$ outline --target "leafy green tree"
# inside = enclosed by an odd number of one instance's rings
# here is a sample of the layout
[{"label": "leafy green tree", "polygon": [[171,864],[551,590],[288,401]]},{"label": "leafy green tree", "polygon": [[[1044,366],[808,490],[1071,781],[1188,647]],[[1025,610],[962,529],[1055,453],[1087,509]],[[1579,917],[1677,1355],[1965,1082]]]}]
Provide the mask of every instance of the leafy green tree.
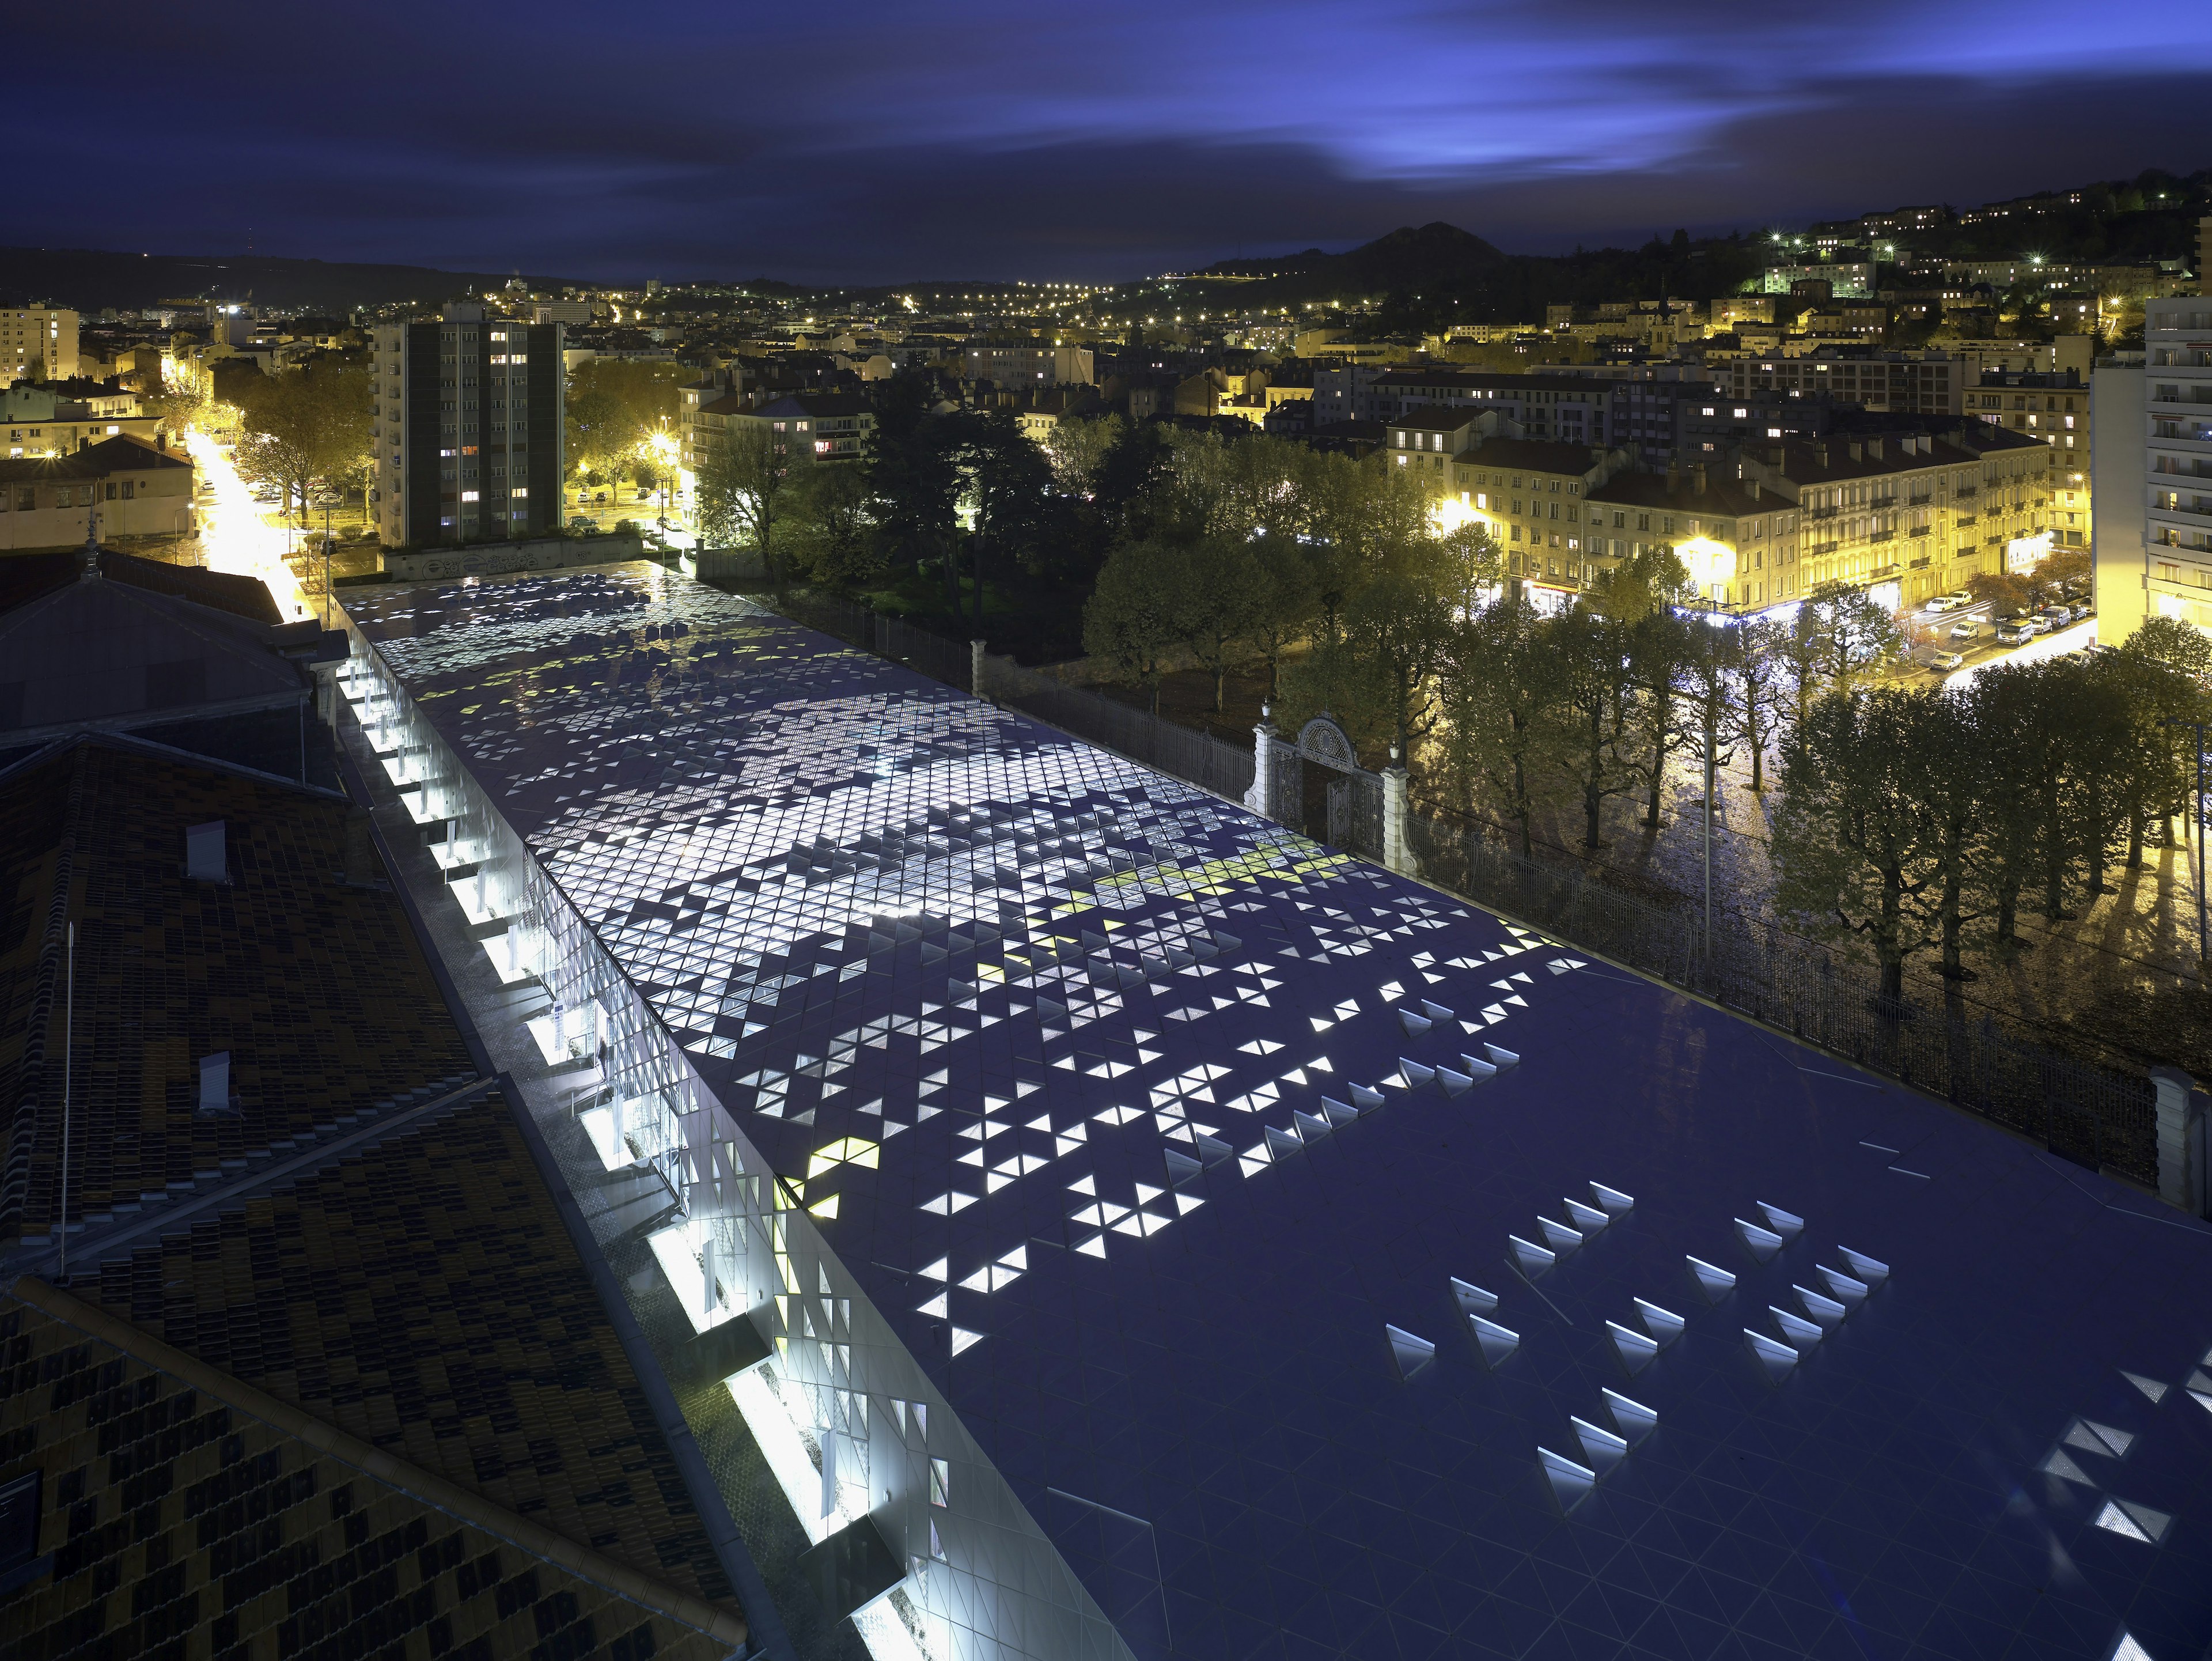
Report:
[{"label": "leafy green tree", "polygon": [[1662,797],[1668,757],[1687,743],[1690,736],[1680,718],[1680,703],[1685,673],[1704,643],[1691,634],[1706,625],[1682,618],[1664,605],[1645,610],[1636,620],[1626,624],[1632,671],[1641,694],[1635,703],[1641,743],[1636,769],[1646,791],[1644,828],[1656,831],[1661,825]]},{"label": "leafy green tree", "polygon": [[835,588],[851,589],[880,577],[886,564],[872,514],[872,492],[863,470],[849,462],[811,465],[799,469],[786,495],[783,520],[784,546],[792,566],[813,581]]},{"label": "leafy green tree", "polygon": [[1584,824],[1583,846],[1593,852],[1602,847],[1602,810],[1605,799],[1633,788],[1637,776],[1630,759],[1637,684],[1628,624],[1589,608],[1577,606],[1546,620],[1538,631],[1538,648],[1550,656],[1558,699],[1551,712],[1565,770],[1581,804]]},{"label": "leafy green tree", "polygon": [[565,413],[567,452],[571,467],[594,482],[632,477],[639,466],[653,465],[657,438],[668,433],[679,416],[683,369],[672,363],[592,358],[582,363],[569,375]]},{"label": "leafy green tree", "polygon": [[1802,730],[1822,691],[1822,667],[1827,649],[1821,612],[1813,603],[1799,604],[1788,622],[1778,632],[1771,649],[1782,677],[1782,693],[1786,701],[1788,731]]},{"label": "leafy green tree", "polygon": [[1094,493],[1103,463],[1122,438],[1126,424],[1119,416],[1108,415],[1095,420],[1061,420],[1054,423],[1045,442],[1045,452],[1056,487],[1070,496],[1087,498]]},{"label": "leafy green tree", "polygon": [[1194,660],[1214,681],[1213,709],[1219,713],[1224,707],[1225,678],[1231,668],[1243,659],[1267,599],[1266,566],[1249,541],[1229,536],[1207,536],[1183,546],[1187,570],[1178,587],[1182,597],[1179,625]]},{"label": "leafy green tree", "polygon": [[1123,544],[1110,555],[1101,569],[1085,611],[1083,637],[1085,653],[1105,665],[1121,680],[1146,689],[1153,713],[1158,715],[1159,683],[1164,656],[1184,639],[1189,563],[1184,548],[1150,538]]},{"label": "leafy green tree", "polygon": [[1556,752],[1557,724],[1545,718],[1559,696],[1554,659],[1545,648],[1540,618],[1515,593],[1453,622],[1439,674],[1441,770],[1471,808],[1492,807],[1515,826],[1522,856],[1533,856],[1533,824],[1541,780],[1561,759]]},{"label": "leafy green tree", "polygon": [[1269,703],[1280,701],[1283,663],[1288,648],[1310,633],[1318,611],[1318,587],[1315,562],[1307,545],[1292,538],[1275,537],[1256,539],[1251,545],[1255,558],[1253,611],[1249,630],[1252,644],[1267,672]]},{"label": "leafy green tree", "polygon": [[240,471],[254,481],[276,485],[285,492],[288,509],[306,516],[308,490],[318,480],[339,489],[354,487],[365,478],[372,453],[371,385],[367,370],[333,363],[321,363],[298,371],[259,378],[250,383],[240,411],[242,435],[237,449]]},{"label": "leafy green tree", "polygon": [[938,412],[934,385],[925,374],[906,374],[896,376],[879,388],[877,425],[872,437],[868,477],[874,500],[873,514],[892,559],[917,566],[937,562],[945,579],[947,611],[958,614],[958,577],[954,547],[958,531],[957,510],[966,480],[957,459],[963,432],[954,416]]},{"label": "leafy green tree", "polygon": [[1383,691],[1387,727],[1398,755],[1410,762],[1416,741],[1427,734],[1435,716],[1435,678],[1443,660],[1457,609],[1458,575],[1442,547],[1431,537],[1411,538],[1385,557],[1379,551],[1367,578],[1346,607],[1341,639],[1322,649],[1346,653],[1374,665]]},{"label": "leafy green tree", "polygon": [[1851,589],[1816,595],[1814,604],[1820,615],[1825,646],[1823,675],[1827,690],[1848,696],[1860,689],[1896,658],[1903,639],[1894,617],[1862,591]]},{"label": "leafy green tree", "polygon": [[[749,418],[734,423],[701,450],[696,480],[696,508],[703,532],[748,543],[760,552],[764,574],[772,581],[781,581],[776,532],[781,526],[793,472],[783,441],[763,422]],[[817,465],[804,461],[797,465],[802,469]]]},{"label": "leafy green tree", "polygon": [[1785,626],[1771,619],[1753,618],[1740,625],[1735,664],[1740,692],[1741,732],[1750,755],[1749,788],[1755,794],[1764,789],[1763,767],[1765,756],[1779,739],[1786,670],[1779,651],[1786,632]]},{"label": "leafy green tree", "polygon": [[1823,695],[1784,745],[1781,799],[1774,814],[1771,851],[1777,874],[1777,904],[1822,937],[1853,940],[1870,953],[1878,969],[1881,1000],[1892,1009],[1902,1004],[1904,964],[1928,943],[1916,906],[1936,876],[1929,856],[1910,759],[1932,695],[1880,687],[1856,698],[1838,691]]}]

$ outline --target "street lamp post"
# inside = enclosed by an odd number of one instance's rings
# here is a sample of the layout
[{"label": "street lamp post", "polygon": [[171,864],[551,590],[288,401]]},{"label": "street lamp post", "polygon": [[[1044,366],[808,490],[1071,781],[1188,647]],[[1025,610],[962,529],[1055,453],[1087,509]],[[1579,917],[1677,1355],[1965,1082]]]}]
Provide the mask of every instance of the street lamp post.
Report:
[{"label": "street lamp post", "polygon": [[325,533],[323,542],[324,579],[323,588],[323,625],[325,630],[329,628],[331,596],[331,512],[342,499],[336,491],[325,487],[318,491],[311,502],[311,505],[322,507],[325,516]]}]

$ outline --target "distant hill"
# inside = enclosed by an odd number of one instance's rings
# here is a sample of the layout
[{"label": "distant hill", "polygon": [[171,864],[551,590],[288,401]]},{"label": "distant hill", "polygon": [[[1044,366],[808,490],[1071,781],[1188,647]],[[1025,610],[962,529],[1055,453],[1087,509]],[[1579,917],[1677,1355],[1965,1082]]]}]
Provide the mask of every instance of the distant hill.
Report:
[{"label": "distant hill", "polygon": [[1401,228],[1347,252],[1332,255],[1315,248],[1273,260],[1224,262],[1206,269],[1206,275],[1243,276],[1324,288],[1334,293],[1377,293],[1418,287],[1425,283],[1457,283],[1496,270],[1510,258],[1479,236],[1441,221],[1417,228]]},{"label": "distant hill", "polygon": [[[512,274],[449,271],[414,265],[340,263],[254,255],[212,256],[135,253],[87,249],[0,247],[0,301],[47,298],[90,313],[106,307],[139,309],[171,298],[252,299],[264,306],[334,313],[404,301],[434,301],[504,283]],[[530,275],[532,287],[556,289],[574,279]]]},{"label": "distant hill", "polygon": [[1759,268],[1759,244],[1741,237],[1691,239],[1682,233],[1632,249],[1579,250],[1565,257],[1511,255],[1459,227],[1438,222],[1401,228],[1341,254],[1311,249],[1275,259],[1223,262],[1200,274],[1258,278],[1235,290],[1237,305],[1275,307],[1366,297],[1385,301],[1382,323],[1391,329],[1426,330],[1462,322],[1541,318],[1546,304],[1671,295],[1688,299],[1732,292]]}]

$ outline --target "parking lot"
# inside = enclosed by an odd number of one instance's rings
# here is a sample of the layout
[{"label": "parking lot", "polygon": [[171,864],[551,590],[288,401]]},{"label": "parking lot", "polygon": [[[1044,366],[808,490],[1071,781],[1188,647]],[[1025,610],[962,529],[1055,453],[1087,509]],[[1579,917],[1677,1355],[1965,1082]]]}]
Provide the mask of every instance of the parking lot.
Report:
[{"label": "parking lot", "polygon": [[[1991,602],[1973,601],[1943,611],[1923,607],[1912,613],[1909,620],[1908,654],[1911,660],[1929,672],[1953,681],[1998,662],[2033,660],[2093,645],[2097,641],[2094,618],[2083,603],[2075,602],[2066,622],[2038,618],[2032,622],[2033,632],[2025,639],[2011,637],[2021,619],[1996,618]],[[1969,638],[1960,639],[1955,632],[1966,627],[1974,630]]]}]

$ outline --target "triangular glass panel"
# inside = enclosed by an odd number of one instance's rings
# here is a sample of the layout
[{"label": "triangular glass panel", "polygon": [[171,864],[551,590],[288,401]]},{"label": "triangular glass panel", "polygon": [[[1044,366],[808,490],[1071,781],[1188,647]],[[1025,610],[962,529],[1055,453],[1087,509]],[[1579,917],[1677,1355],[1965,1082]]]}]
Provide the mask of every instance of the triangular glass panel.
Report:
[{"label": "triangular glass panel", "polygon": [[1585,1204],[1571,1197],[1562,1200],[1571,1223],[1586,1234],[1594,1233],[1602,1230],[1610,1220],[1609,1215],[1602,1209]]},{"label": "triangular glass panel", "polygon": [[2153,1538],[2116,1502],[2109,1500],[2094,1519],[2095,1525],[2123,1536],[2145,1543],[2154,1543]]},{"label": "triangular glass panel", "polygon": [[1408,1380],[1433,1360],[1436,1353],[1435,1344],[1393,1325],[1386,1324],[1386,1334],[1401,1380]]},{"label": "triangular glass panel", "polygon": [[1501,1071],[1516,1066],[1520,1058],[1517,1053],[1505,1050],[1493,1043],[1485,1043],[1485,1052],[1491,1062]]},{"label": "triangular glass panel", "polygon": [[1840,1246],[1838,1250],[1853,1275],[1868,1284],[1870,1289],[1878,1289],[1886,1281],[1890,1272],[1887,1263]]},{"label": "triangular glass panel", "polygon": [[1401,1010],[1398,1013],[1404,1031],[1408,1037],[1418,1037],[1425,1035],[1431,1028],[1433,1023],[1426,1018],[1409,1011]]},{"label": "triangular glass panel", "polygon": [[2044,1472],[2093,1488],[2098,1486],[2062,1448],[2054,1448],[2038,1469]]},{"label": "triangular glass panel", "polygon": [[1400,1075],[1409,1088],[1419,1088],[1432,1081],[1436,1069],[1401,1056],[1400,1063]]},{"label": "triangular glass panel", "polygon": [[1820,1266],[1818,1272],[1832,1294],[1848,1306],[1855,1307],[1867,1298],[1869,1289],[1867,1283],[1839,1271]]},{"label": "triangular glass panel", "polygon": [[1385,1098],[1379,1091],[1370,1086],[1354,1084],[1349,1087],[1353,1106],[1364,1114],[1383,1105]]},{"label": "triangular glass panel", "polygon": [[1603,1429],[1578,1417],[1571,1416],[1571,1421],[1591,1468],[1601,1474],[1625,1457],[1628,1451],[1628,1444],[1622,1436]]},{"label": "triangular glass panel", "polygon": [[1717,1303],[1734,1288],[1737,1278],[1734,1274],[1692,1256],[1686,1257],[1686,1262],[1701,1290],[1711,1302]]},{"label": "triangular glass panel", "polygon": [[1431,1021],[1449,1021],[1455,1019],[1455,1011],[1424,999],[1421,1002],[1422,1012]]},{"label": "triangular glass panel", "polygon": [[1511,1254],[1524,1274],[1539,1275],[1547,1271],[1557,1262],[1556,1254],[1543,1247],[1538,1246],[1518,1237],[1509,1235],[1509,1243]]},{"label": "triangular glass panel", "polygon": [[1200,1160],[1170,1148],[1163,1151],[1168,1179],[1171,1186],[1178,1185],[1200,1175],[1205,1168]]},{"label": "triangular glass panel", "polygon": [[1592,1180],[1588,1185],[1603,1209],[1610,1214],[1617,1216],[1632,1210],[1635,1202],[1633,1197],[1625,1193]]},{"label": "triangular glass panel", "polygon": [[1808,1315],[1824,1327],[1832,1327],[1841,1323],[1847,1313],[1845,1305],[1836,1300],[1811,1291],[1804,1287],[1793,1284],[1792,1287]]},{"label": "triangular glass panel", "polygon": [[2124,1457],[2135,1439],[2133,1433],[2093,1421],[2076,1419],[2062,1439],[2067,1445],[2109,1457]]},{"label": "triangular glass panel", "polygon": [[1344,1104],[1323,1098],[1322,1105],[1327,1120],[1331,1126],[1339,1126],[1355,1122],[1359,1116],[1355,1110]]},{"label": "triangular glass panel", "polygon": [[1804,1222],[1802,1218],[1762,1201],[1755,1202],[1769,1226],[1784,1239],[1793,1239],[1802,1232]]},{"label": "triangular glass panel", "polygon": [[2153,1661],[2153,1657],[2128,1633],[2124,1629],[2118,1634],[2106,1661]]},{"label": "triangular glass panel", "polygon": [[1658,1416],[1656,1410],[1607,1388],[1603,1388],[1601,1392],[1624,1438],[1632,1442],[1638,1440],[1656,1427]]},{"label": "triangular glass panel", "polygon": [[1279,1158],[1302,1151],[1304,1144],[1298,1138],[1288,1132],[1269,1125],[1264,1129],[1265,1143],[1272,1157]]},{"label": "triangular glass panel", "polygon": [[1485,1362],[1494,1369],[1513,1354],[1519,1342],[1517,1333],[1481,1316],[1470,1314],[1468,1318]]},{"label": "triangular glass panel", "polygon": [[1659,1345],[1651,1338],[1609,1319],[1606,1323],[1607,1332],[1625,1367],[1632,1378],[1657,1356]]},{"label": "triangular glass panel", "polygon": [[2155,1544],[2160,1542],[2172,1519],[2170,1514],[2136,1502],[2121,1500],[2115,1502],[2142,1531],[2149,1542]]},{"label": "triangular glass panel", "polygon": [[1202,1163],[1209,1168],[1230,1158],[1233,1152],[1232,1145],[1218,1138],[1200,1133],[1194,1133],[1194,1141]]},{"label": "triangular glass panel", "polygon": [[2160,1402],[2169,1388],[2166,1384],[2123,1370],[2122,1376],[2154,1403]]},{"label": "triangular glass panel", "polygon": [[1548,1244],[1554,1250],[1563,1254],[1571,1253],[1583,1243],[1584,1238],[1580,1232],[1540,1215],[1539,1223]]},{"label": "triangular glass panel", "polygon": [[1332,1127],[1327,1120],[1298,1110],[1293,1110],[1293,1118],[1295,1126],[1303,1139],[1310,1141],[1330,1134]]},{"label": "triangular glass panel", "polygon": [[1778,1234],[1741,1219],[1734,1219],[1734,1223],[1740,1240],[1755,1261],[1762,1263],[1771,1260],[1780,1250],[1784,1243]]},{"label": "triangular glass panel", "polygon": [[1770,1311],[1784,1337],[1802,1350],[1809,1348],[1818,1344],[1823,1335],[1823,1329],[1814,1322],[1805,1320],[1771,1305]]},{"label": "triangular glass panel", "polygon": [[1494,1293],[1456,1277],[1451,1277],[1449,1284],[1461,1310],[1467,1314],[1486,1314],[1495,1311],[1499,1300]]},{"label": "triangular glass panel", "polygon": [[1475,1081],[1471,1076],[1439,1066],[1435,1069],[1435,1079],[1447,1097],[1456,1097],[1468,1090]]},{"label": "triangular glass panel", "polygon": [[1595,1485],[1595,1471],[1540,1446],[1538,1450],[1540,1463],[1563,1508],[1570,1510],[1588,1494]]},{"label": "triangular glass panel", "polygon": [[1462,1059],[1471,1079],[1478,1084],[1496,1077],[1499,1068],[1488,1061],[1462,1054]]},{"label": "triangular glass panel", "polygon": [[1647,1329],[1654,1340],[1662,1346],[1680,1335],[1686,1327],[1686,1318],[1638,1297],[1632,1300]]},{"label": "triangular glass panel", "polygon": [[1747,1344],[1754,1358],[1759,1361],[1771,1382],[1778,1383],[1789,1374],[1797,1362],[1798,1352],[1793,1348],[1747,1328],[1743,1330]]}]

